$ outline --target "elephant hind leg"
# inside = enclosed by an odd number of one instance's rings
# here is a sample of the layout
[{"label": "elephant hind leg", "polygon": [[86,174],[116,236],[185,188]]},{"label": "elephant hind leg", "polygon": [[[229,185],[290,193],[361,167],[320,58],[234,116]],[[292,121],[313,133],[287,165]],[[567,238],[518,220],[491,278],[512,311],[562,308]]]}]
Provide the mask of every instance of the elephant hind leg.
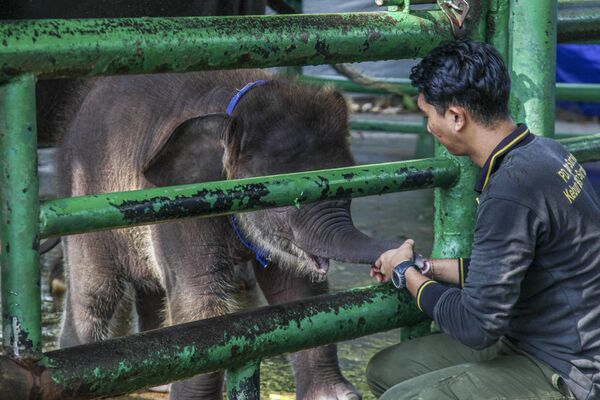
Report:
[{"label": "elephant hind leg", "polygon": [[65,239],[65,249],[68,271],[67,279],[68,285],[63,323],[59,340],[60,347],[68,347],[86,343],[98,341],[108,338],[111,332],[111,326],[117,308],[124,297],[125,284],[115,272],[116,268],[111,258],[103,254],[95,244],[100,240],[96,235],[83,235]]}]

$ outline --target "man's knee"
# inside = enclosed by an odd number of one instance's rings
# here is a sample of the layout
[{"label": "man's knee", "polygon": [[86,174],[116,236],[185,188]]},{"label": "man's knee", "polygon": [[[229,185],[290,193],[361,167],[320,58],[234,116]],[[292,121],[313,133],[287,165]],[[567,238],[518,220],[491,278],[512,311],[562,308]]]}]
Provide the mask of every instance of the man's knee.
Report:
[{"label": "man's knee", "polygon": [[366,378],[369,386],[374,395],[379,396],[383,394],[389,388],[397,384],[421,375],[430,371],[434,368],[425,364],[419,356],[421,355],[414,345],[418,342],[416,340],[402,343],[388,347],[379,352],[372,357],[369,362],[366,369]]},{"label": "man's knee", "polygon": [[514,356],[500,356],[492,360],[487,361],[461,364],[445,368],[407,380],[392,387],[380,396],[380,400],[394,400],[413,399],[417,398],[423,400],[449,400],[469,398],[476,394],[477,398],[488,399],[519,399],[562,400],[567,398],[548,381],[543,371],[527,357],[516,355]]},{"label": "man's knee", "polygon": [[390,360],[390,354],[388,347],[374,355],[369,361],[366,370],[366,381],[372,393],[377,397],[381,396],[387,389],[398,382],[390,382],[388,375],[390,370],[393,370],[394,364],[393,366],[394,360]]}]

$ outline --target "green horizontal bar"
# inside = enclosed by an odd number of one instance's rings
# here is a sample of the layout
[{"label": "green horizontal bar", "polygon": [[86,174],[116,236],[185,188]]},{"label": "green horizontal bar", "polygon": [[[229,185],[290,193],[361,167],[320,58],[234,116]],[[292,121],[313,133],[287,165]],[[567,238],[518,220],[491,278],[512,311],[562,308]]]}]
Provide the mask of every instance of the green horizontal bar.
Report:
[{"label": "green horizontal bar", "polygon": [[583,136],[575,138],[558,140],[566,147],[566,149],[576,157],[579,162],[600,161],[600,134],[595,135]]},{"label": "green horizontal bar", "polygon": [[422,122],[400,122],[392,121],[370,120],[350,120],[350,129],[355,130],[373,131],[397,133],[408,133],[417,134],[426,132],[425,128]]},{"label": "green horizontal bar", "polygon": [[[375,4],[378,6],[392,6],[396,5],[400,6],[405,4],[405,0],[375,0]],[[410,0],[410,4],[412,5],[417,4],[433,4],[437,3],[437,0]]]},{"label": "green horizontal bar", "polygon": [[[557,100],[565,100],[587,102],[600,102],[600,84],[564,83],[556,83],[556,96]],[[380,88],[371,88],[360,85],[338,76],[310,75],[304,75],[298,78],[301,82],[320,85],[330,84],[340,90],[348,92],[363,93],[382,94],[389,93],[385,90]],[[419,94],[417,89],[412,86],[408,78],[379,78],[384,83],[396,86],[398,91],[411,95]]]},{"label": "green horizontal bar", "polygon": [[577,1],[559,2],[557,26],[557,39],[558,43],[600,43],[600,1],[595,0],[589,1]]},{"label": "green horizontal bar", "polygon": [[[262,308],[150,331],[135,335],[53,351],[45,354],[40,367],[31,369],[39,379],[24,380],[27,385],[45,385],[45,400],[81,398],[115,395],[212,371],[240,366],[262,358],[355,338],[421,322],[428,317],[415,307],[414,301],[406,291],[400,291],[387,284],[368,287]],[[22,390],[26,393],[41,393],[36,387],[28,392],[20,385],[11,386],[10,378],[18,375],[11,370],[23,371],[6,357],[0,357],[0,366],[7,372],[0,375],[0,388],[11,388],[14,398],[30,398],[15,390]]]},{"label": "green horizontal bar", "polygon": [[[350,122],[350,129],[355,130],[374,131],[381,132],[416,134],[427,133],[425,126],[420,123],[412,122],[399,122],[391,121],[369,120],[355,120]],[[581,136],[588,136],[590,133],[574,133],[560,132],[555,134],[555,139],[568,139],[577,138]]]},{"label": "green horizontal bar", "polygon": [[188,217],[205,217],[223,215],[238,212],[293,205],[299,207],[303,204],[320,200],[366,196],[434,187],[449,187],[459,175],[459,167],[455,161],[445,158],[431,158],[419,160],[367,165],[344,168],[204,183],[68,198],[42,202],[40,214],[40,233],[43,237],[64,235],[99,230],[146,224]]},{"label": "green horizontal bar", "polygon": [[[318,85],[330,84],[342,91],[360,93],[369,93],[378,94],[387,93],[384,89],[378,88],[370,88],[357,84],[342,77],[321,75],[303,75],[298,78],[301,82]],[[397,87],[397,91],[411,95],[417,95],[418,93],[417,89],[411,85],[409,78],[378,78],[383,82]]]},{"label": "green horizontal bar", "polygon": [[93,76],[101,75],[193,71],[202,70],[318,64],[421,57],[442,42],[453,39],[447,18],[440,10],[405,13],[363,13],[217,17],[142,18],[59,20],[16,20],[0,23],[0,79],[30,71],[41,78]]},{"label": "green horizontal bar", "polygon": [[554,139],[567,139],[578,138],[582,136],[587,136],[591,134],[588,132],[582,133],[584,132],[556,132],[555,135]]},{"label": "green horizontal bar", "polygon": [[565,83],[556,83],[556,96],[557,100],[565,100],[583,102],[600,102],[600,84]]}]

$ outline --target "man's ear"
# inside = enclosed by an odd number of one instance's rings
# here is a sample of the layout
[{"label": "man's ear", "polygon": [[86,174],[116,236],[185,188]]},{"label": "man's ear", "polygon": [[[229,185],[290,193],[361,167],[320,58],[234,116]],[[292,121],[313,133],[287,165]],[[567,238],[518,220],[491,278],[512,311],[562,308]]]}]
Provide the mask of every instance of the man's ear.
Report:
[{"label": "man's ear", "polygon": [[461,131],[465,126],[467,122],[467,116],[466,111],[463,107],[455,106],[449,106],[446,112],[447,117],[451,126],[455,132]]},{"label": "man's ear", "polygon": [[148,180],[158,186],[163,186],[201,182],[207,180],[220,179],[222,172],[222,149],[220,145],[220,139],[229,128],[232,118],[225,113],[205,115],[187,120],[177,126],[147,159],[142,169],[143,173]]}]

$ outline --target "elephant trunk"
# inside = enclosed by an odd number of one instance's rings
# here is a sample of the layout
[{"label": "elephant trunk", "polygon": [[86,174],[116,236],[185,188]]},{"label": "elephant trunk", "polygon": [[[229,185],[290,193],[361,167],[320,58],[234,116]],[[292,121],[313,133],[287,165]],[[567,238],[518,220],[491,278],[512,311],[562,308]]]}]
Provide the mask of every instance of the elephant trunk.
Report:
[{"label": "elephant trunk", "polygon": [[322,203],[318,204],[295,217],[294,238],[295,243],[305,251],[317,257],[355,263],[372,264],[384,252],[390,249],[398,247],[401,243],[393,241],[375,239],[364,234],[355,227],[351,217],[349,200]]}]

